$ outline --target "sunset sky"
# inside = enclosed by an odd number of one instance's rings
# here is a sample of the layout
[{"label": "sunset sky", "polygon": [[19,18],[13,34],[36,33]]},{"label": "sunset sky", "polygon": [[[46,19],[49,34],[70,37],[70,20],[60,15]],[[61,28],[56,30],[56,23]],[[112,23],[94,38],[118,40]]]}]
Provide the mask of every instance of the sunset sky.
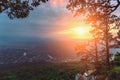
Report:
[{"label": "sunset sky", "polygon": [[10,20],[7,16],[5,12],[1,14],[0,15],[0,41],[12,40],[14,41],[16,39],[35,38],[39,39],[40,38],[60,39],[87,39],[91,38],[90,33],[89,35],[90,27],[90,26],[85,24],[85,23],[80,20],[81,19],[77,17],[73,17],[73,14],[69,11],[67,10],[65,5],[67,4],[65,0],[53,0],[49,2],[48,2],[45,4],[40,5],[39,7],[35,8],[34,9],[27,18],[23,19],[18,19]]}]

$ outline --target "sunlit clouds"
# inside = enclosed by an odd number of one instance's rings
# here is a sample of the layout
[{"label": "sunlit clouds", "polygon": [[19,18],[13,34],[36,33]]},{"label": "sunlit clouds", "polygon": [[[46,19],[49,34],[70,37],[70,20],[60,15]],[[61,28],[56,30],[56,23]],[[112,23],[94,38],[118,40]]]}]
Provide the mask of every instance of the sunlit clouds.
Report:
[{"label": "sunlit clouds", "polygon": [[50,0],[50,4],[52,7],[63,6],[65,4],[66,0]]}]

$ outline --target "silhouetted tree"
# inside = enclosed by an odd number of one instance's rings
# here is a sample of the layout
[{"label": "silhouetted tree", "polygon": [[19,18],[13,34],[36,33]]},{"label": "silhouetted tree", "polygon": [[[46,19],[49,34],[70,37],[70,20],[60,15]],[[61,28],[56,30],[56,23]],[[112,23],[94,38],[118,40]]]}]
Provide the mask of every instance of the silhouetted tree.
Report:
[{"label": "silhouetted tree", "polygon": [[110,38],[109,33],[109,31],[112,29],[119,29],[120,23],[120,19],[117,15],[116,16],[113,12],[117,10],[120,5],[120,0],[69,0],[68,4],[67,5],[67,9],[72,11],[75,15],[75,16],[78,15],[76,16],[80,15],[86,23],[91,24],[91,26],[92,26],[97,30],[97,34],[95,35],[98,35],[99,31],[101,36],[102,34],[102,39],[100,40],[105,40],[106,52],[107,61],[106,61],[108,66],[109,66],[110,69],[109,55],[110,57],[109,52],[109,40],[110,42],[109,36]]},{"label": "silhouetted tree", "polygon": [[0,13],[5,12],[6,12],[8,16],[10,19],[19,18],[26,18],[29,14],[31,10],[33,10],[34,7],[36,7],[42,3],[45,3],[49,0],[0,0]]},{"label": "silhouetted tree", "polygon": [[117,45],[120,46],[120,29],[117,34]]},{"label": "silhouetted tree", "polygon": [[117,37],[116,35],[114,39],[116,44],[114,46],[118,48],[120,48],[120,29],[117,33]]},{"label": "silhouetted tree", "polygon": [[88,69],[88,65],[93,61],[95,61],[95,58],[93,52],[94,54],[94,48],[89,48],[88,50],[88,44],[90,47],[89,43],[81,42],[83,43],[78,44],[75,48],[75,49],[77,52],[77,56],[80,56],[80,61],[83,63],[86,70]]}]

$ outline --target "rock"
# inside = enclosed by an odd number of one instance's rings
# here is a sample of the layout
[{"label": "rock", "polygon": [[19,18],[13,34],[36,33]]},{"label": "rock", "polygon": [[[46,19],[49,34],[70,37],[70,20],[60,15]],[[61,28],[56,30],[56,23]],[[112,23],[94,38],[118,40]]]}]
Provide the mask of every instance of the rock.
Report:
[{"label": "rock", "polygon": [[86,80],[83,76],[83,75],[78,73],[75,77],[75,80]]}]

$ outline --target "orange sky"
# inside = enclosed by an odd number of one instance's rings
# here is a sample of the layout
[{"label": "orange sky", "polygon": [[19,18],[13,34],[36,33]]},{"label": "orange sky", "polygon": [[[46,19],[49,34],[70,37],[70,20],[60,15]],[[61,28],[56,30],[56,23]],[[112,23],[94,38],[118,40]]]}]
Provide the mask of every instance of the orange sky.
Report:
[{"label": "orange sky", "polygon": [[[62,13],[61,16],[58,17],[54,23],[56,26],[53,30],[55,31],[53,32],[52,32],[48,35],[54,37],[54,38],[65,39],[91,39],[92,37],[93,36],[89,33],[91,30],[92,29],[90,25],[88,25],[83,22],[82,21],[82,17],[76,16],[78,17],[73,17],[73,14],[69,11],[67,10],[65,6],[66,0],[50,0],[50,3],[53,8],[55,7],[57,10],[58,8],[62,9]],[[116,31],[112,31],[113,33]]]},{"label": "orange sky", "polygon": [[60,8],[58,9],[61,9],[61,15],[58,17],[57,18],[55,22],[52,24],[54,24],[57,26],[52,29],[55,30],[47,35],[49,36],[60,39],[90,39],[91,37],[90,32],[89,34],[90,29],[91,29],[89,25],[86,25],[83,21],[82,23],[79,17],[73,17],[73,14],[69,11],[67,10],[65,6],[66,2],[66,0],[50,0],[50,4],[52,8],[56,9]]},{"label": "orange sky", "polygon": [[55,35],[62,38],[63,36],[63,38],[74,39],[91,39],[92,37],[90,33],[89,32],[91,28],[90,26],[83,24],[76,26],[71,26],[71,28],[66,29],[58,31],[59,32],[54,33]]},{"label": "orange sky", "polygon": [[56,22],[55,21],[56,27],[54,28],[54,32],[51,33],[51,35],[49,34],[51,36],[56,38],[65,39],[90,39],[92,37],[90,33],[89,32],[91,29],[91,27],[83,22],[80,22],[82,21],[78,18],[76,17],[72,17],[74,16],[70,14],[72,13],[67,13],[66,11],[66,14],[61,16],[61,18],[60,16]]},{"label": "orange sky", "polygon": [[[46,13],[45,17],[42,19],[40,19],[38,23],[40,23],[40,20],[42,24],[43,22],[47,28],[45,26],[44,30],[43,27],[41,30],[41,26],[40,24],[40,28],[36,30],[40,30],[42,31],[38,31],[38,35],[36,36],[42,36],[40,35],[41,33],[43,37],[48,37],[58,39],[69,39],[67,40],[72,39],[91,39],[92,35],[88,32],[91,30],[91,27],[83,22],[82,19],[83,16],[84,18],[84,14],[82,17],[78,16],[74,17],[72,12],[66,9],[66,5],[68,0],[50,0],[49,3],[42,6],[41,7],[45,8],[41,10],[42,12],[42,10],[46,12],[44,14]],[[112,32],[114,32],[113,30]],[[82,31],[82,35],[81,33]],[[41,21],[42,20],[44,21]]]}]

